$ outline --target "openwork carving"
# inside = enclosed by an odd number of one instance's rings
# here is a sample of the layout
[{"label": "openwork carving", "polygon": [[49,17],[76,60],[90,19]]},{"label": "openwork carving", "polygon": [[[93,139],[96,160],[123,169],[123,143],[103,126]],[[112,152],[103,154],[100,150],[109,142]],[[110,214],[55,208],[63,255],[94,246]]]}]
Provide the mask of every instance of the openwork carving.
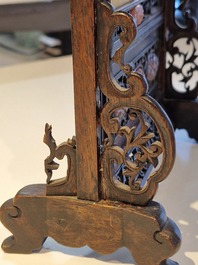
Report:
[{"label": "openwork carving", "polygon": [[186,0],[182,1],[176,0],[178,1],[172,1],[168,5],[166,9],[166,17],[168,18],[166,22],[167,38],[166,48],[167,52],[166,57],[166,81],[167,79],[166,88],[166,97],[169,98],[195,99],[197,97],[198,87],[198,41],[197,22],[195,18],[193,13],[195,8],[193,5],[193,1]]},{"label": "openwork carving", "polygon": [[[98,18],[102,20],[98,24],[98,64],[99,68],[98,77],[98,85],[102,94],[103,102],[99,109],[100,125],[103,131],[104,141],[102,150],[101,165],[101,185],[103,197],[106,198],[128,202],[140,205],[146,204],[154,195],[156,191],[158,183],[168,176],[173,164],[175,152],[173,130],[168,118],[157,102],[147,94],[148,88],[147,82],[145,76],[137,72],[133,72],[131,66],[123,63],[123,57],[126,50],[135,38],[137,31],[137,27],[134,18],[129,14],[122,12],[115,12],[110,4],[98,1]],[[122,87],[115,79],[110,70],[110,65],[112,61],[119,65],[125,77],[125,86]],[[115,29],[120,26],[123,28],[119,35],[120,39],[121,45],[113,55],[111,49],[111,37]],[[104,32],[108,36],[106,41],[103,38]]]},{"label": "openwork carving", "polygon": [[[162,181],[168,174],[173,164],[174,156],[174,141],[172,128],[167,117],[159,105],[147,94],[148,86],[145,76],[137,72],[133,72],[131,66],[123,61],[123,56],[130,43],[135,39],[137,28],[135,20],[131,15],[121,12],[114,12],[113,8],[104,0],[71,0],[72,31],[74,63],[74,84],[77,144],[74,138],[57,146],[52,134],[52,128],[46,123],[44,141],[50,149],[50,154],[45,161],[45,169],[47,176],[47,184],[39,184],[29,185],[21,189],[14,198],[4,203],[0,209],[0,221],[13,234],[2,243],[3,250],[8,253],[21,253],[25,254],[40,250],[47,237],[51,237],[59,243],[71,247],[82,247],[86,245],[101,254],[110,254],[122,247],[126,247],[131,252],[135,264],[144,265],[179,265],[169,258],[176,253],[179,248],[181,240],[181,234],[177,227],[171,219],[167,217],[164,208],[157,202],[147,202],[154,196],[158,182]],[[63,159],[66,155],[68,160],[68,170],[67,177],[57,180],[52,180],[52,174],[59,166],[54,159]],[[110,42],[113,32],[119,27],[123,28],[119,36],[121,46],[112,54]],[[112,61],[120,68],[125,79],[125,85],[121,86],[112,73],[110,65]],[[96,125],[98,121],[97,128],[99,151],[96,144]],[[141,3],[146,1],[134,0],[133,3]],[[148,45],[144,37],[143,46]],[[148,1],[155,4],[157,0]],[[73,195],[77,196],[59,196],[57,195]],[[153,20],[151,26],[157,22]],[[137,54],[141,51],[135,49]],[[96,106],[98,112],[96,117]],[[77,177],[75,170],[77,166]]]},{"label": "openwork carving", "polygon": [[158,162],[159,164],[158,158],[162,152],[162,143],[155,138],[159,138],[153,132],[152,124],[148,120],[148,116],[141,111],[134,111],[130,108],[129,113],[127,119],[127,123],[125,126],[121,126],[114,138],[113,146],[110,150],[110,156],[113,150],[115,153],[115,163],[112,163],[111,173],[113,177],[113,181],[121,187],[118,182],[119,181],[129,186],[131,190],[135,190],[139,191],[143,188],[145,184],[144,182],[151,167],[151,165],[157,168]]},{"label": "openwork carving", "polygon": [[[127,13],[133,16],[134,22],[137,25],[138,35],[135,42],[128,48],[125,54],[122,59],[124,65],[129,64],[132,70],[145,74],[149,87],[149,94],[157,96],[157,85],[159,78],[159,63],[161,36],[161,32],[163,22],[162,7],[162,1],[143,0],[145,1],[132,1],[121,9]],[[120,38],[121,35],[124,34],[124,29],[122,25],[116,27],[114,31],[111,35],[111,52],[110,56],[112,58],[115,53],[122,45]],[[119,83],[121,86],[126,87],[126,80],[125,76],[118,65],[112,60],[111,61],[111,73]],[[117,13],[121,8],[116,10]]]},{"label": "openwork carving", "polygon": [[[69,139],[58,146],[57,146],[55,141],[52,135],[52,127],[48,124],[46,124],[45,128],[44,143],[48,146],[50,150],[50,154],[45,160],[45,171],[47,175],[47,195],[76,195],[77,191],[77,187],[76,166],[76,141],[74,136],[72,139]],[[67,156],[68,168],[67,172],[67,176],[57,180],[51,180],[52,178],[53,170],[57,170],[59,168],[59,164],[54,161],[55,158],[61,160],[66,156]]]},{"label": "openwork carving", "polygon": [[[157,76],[159,65],[159,60],[157,55],[155,52],[156,49],[158,45],[156,44],[154,44],[145,51],[144,55],[140,56],[142,57],[137,59],[139,60],[134,61],[131,63],[130,64],[132,71],[138,72],[144,75],[145,75],[147,81],[149,86],[148,85],[149,92],[155,87],[157,80]],[[116,78],[119,85],[123,87],[127,87],[127,82],[125,73],[121,72],[114,78]]]},{"label": "openwork carving", "polygon": [[194,38],[190,39],[186,37],[185,38],[181,38],[175,41],[173,44],[174,49],[175,53],[171,54],[167,52],[167,69],[170,68],[172,69],[172,73],[171,77],[172,85],[173,89],[179,93],[186,93],[194,90],[197,89],[198,79],[198,39]]},{"label": "openwork carving", "polygon": [[[162,0],[142,0],[140,1],[132,1],[128,3],[124,6],[118,7],[118,10],[122,9],[124,11],[132,15],[134,18],[138,26],[141,25],[142,22],[153,19],[153,15],[154,16],[161,11],[162,11]],[[118,37],[116,38],[119,39],[119,36],[118,35],[121,28],[118,28],[118,34],[113,34],[114,37]],[[110,1],[113,3],[114,5],[114,1]]]}]

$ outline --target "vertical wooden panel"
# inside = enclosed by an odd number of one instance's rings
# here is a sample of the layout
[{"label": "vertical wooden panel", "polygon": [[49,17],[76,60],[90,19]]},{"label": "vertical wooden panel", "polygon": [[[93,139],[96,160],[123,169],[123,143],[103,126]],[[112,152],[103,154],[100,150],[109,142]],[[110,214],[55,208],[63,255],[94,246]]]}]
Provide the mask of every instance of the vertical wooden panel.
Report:
[{"label": "vertical wooden panel", "polygon": [[76,134],[77,142],[77,172],[78,198],[96,201],[98,200],[98,175],[97,154],[96,119],[96,92],[95,45],[95,15],[94,0],[88,0],[84,1],[76,0],[71,0],[71,11],[72,33],[72,41],[74,81],[75,107]]}]

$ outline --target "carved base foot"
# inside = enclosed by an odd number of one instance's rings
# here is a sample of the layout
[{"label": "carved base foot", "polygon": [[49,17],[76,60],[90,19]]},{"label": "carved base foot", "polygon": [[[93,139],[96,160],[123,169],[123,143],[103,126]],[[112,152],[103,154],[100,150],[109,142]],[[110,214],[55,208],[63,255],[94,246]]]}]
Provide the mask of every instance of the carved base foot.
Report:
[{"label": "carved base foot", "polygon": [[[22,238],[16,238],[20,240],[18,240],[13,236],[11,236],[4,240],[2,244],[2,248],[4,252],[9,253],[29,254],[35,251],[39,251],[42,247],[43,243],[45,242],[46,238],[41,241],[31,241],[30,237],[29,239],[29,242],[27,243],[27,238],[23,238],[22,234],[21,237]],[[25,245],[27,244],[27,246]]]},{"label": "carved base foot", "polygon": [[80,247],[87,245],[98,253],[105,254],[109,254],[121,247],[127,247],[131,252],[138,265],[145,265],[145,260],[148,265],[176,265],[176,263],[168,259],[177,251],[180,245],[181,237],[180,233],[176,225],[167,217],[163,208],[160,204],[153,202],[145,207],[132,206],[129,204],[107,201],[93,202],[80,200],[75,197],[57,196],[46,196],[46,190],[45,185],[32,185],[24,188],[18,193],[14,199],[6,202],[1,208],[1,221],[14,235],[3,242],[2,247],[5,252],[24,253],[29,253],[35,250],[39,250],[47,236],[54,238],[57,242],[70,247]]},{"label": "carved base foot", "polygon": [[[40,250],[47,237],[47,231],[45,228],[45,226],[40,219],[37,218],[42,210],[42,205],[40,205],[40,210],[38,204],[35,203],[35,198],[31,203],[31,199],[27,197],[26,199],[17,201],[17,195],[15,199],[11,199],[7,201],[2,205],[0,213],[0,219],[7,229],[13,233],[13,235],[4,240],[2,244],[2,248],[5,252],[10,253],[32,253],[33,251]],[[27,203],[27,206],[23,206],[23,204]],[[16,204],[14,203],[16,199]]]}]

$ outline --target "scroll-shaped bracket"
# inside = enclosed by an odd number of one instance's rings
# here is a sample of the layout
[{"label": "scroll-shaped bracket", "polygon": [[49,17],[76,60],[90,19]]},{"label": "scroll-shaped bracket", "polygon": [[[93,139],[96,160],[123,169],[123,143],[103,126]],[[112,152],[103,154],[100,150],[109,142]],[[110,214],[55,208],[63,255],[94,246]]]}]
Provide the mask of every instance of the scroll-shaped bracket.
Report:
[{"label": "scroll-shaped bracket", "polygon": [[[72,139],[69,139],[61,144],[57,146],[55,140],[52,135],[52,128],[53,127],[46,123],[45,128],[44,143],[49,147],[50,151],[50,155],[46,158],[44,162],[45,164],[45,171],[47,175],[47,195],[76,195],[77,193],[77,187],[76,164],[76,141],[74,136]],[[67,156],[68,168],[67,172],[67,176],[60,179],[55,180],[51,180],[52,178],[53,170],[57,170],[59,168],[59,164],[54,161],[55,158],[59,159],[57,160],[61,160],[66,156]]]},{"label": "scroll-shaped bracket", "polygon": [[[98,85],[102,93],[106,98],[106,102],[101,108],[99,122],[107,137],[104,141],[103,150],[101,158],[101,178],[102,196],[106,199],[117,200],[127,202],[138,205],[145,205],[152,199],[156,192],[158,184],[168,176],[173,166],[175,155],[175,144],[173,128],[168,117],[159,104],[151,97],[147,94],[148,88],[147,82],[145,76],[136,72],[132,72],[130,65],[125,65],[123,61],[124,54],[128,47],[135,39],[137,32],[137,26],[135,20],[130,14],[122,12],[115,12],[110,3],[98,1],[98,26],[97,30],[98,38]],[[118,64],[126,77],[126,87],[122,87],[115,80],[111,74],[110,67],[111,61]],[[117,27],[121,28],[120,39],[122,45],[111,58],[111,37]],[[118,114],[121,109],[125,111],[125,120]],[[103,39],[104,34],[109,37]]]}]

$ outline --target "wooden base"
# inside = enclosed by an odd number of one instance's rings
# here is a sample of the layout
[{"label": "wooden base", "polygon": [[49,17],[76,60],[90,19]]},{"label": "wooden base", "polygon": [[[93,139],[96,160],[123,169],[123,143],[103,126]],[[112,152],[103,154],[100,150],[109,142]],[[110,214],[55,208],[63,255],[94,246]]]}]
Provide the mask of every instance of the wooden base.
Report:
[{"label": "wooden base", "polygon": [[105,254],[109,254],[122,247],[127,247],[131,252],[138,265],[145,265],[145,260],[148,265],[177,264],[169,259],[178,249],[181,241],[181,236],[178,228],[166,215],[164,208],[159,203],[151,202],[145,207],[134,206],[118,202],[105,201],[93,202],[85,200],[80,200],[73,196],[46,196],[46,185],[42,184],[26,186],[18,192],[14,199],[11,199],[4,203],[1,209],[1,222],[14,234],[3,242],[2,247],[5,252],[11,253],[30,253],[36,250],[40,250],[46,238],[51,237],[61,244],[71,247],[80,247],[87,245],[98,253]]}]

